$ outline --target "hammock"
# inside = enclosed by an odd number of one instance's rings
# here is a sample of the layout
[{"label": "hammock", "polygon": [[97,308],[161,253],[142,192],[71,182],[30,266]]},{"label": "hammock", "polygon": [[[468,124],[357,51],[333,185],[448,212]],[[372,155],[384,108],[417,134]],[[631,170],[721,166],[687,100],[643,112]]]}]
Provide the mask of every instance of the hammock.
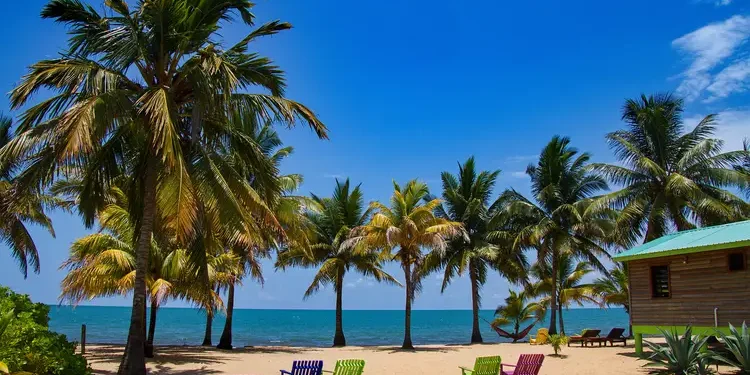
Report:
[{"label": "hammock", "polygon": [[526,337],[533,328],[537,322],[537,321],[534,322],[527,327],[516,335],[517,334],[510,333],[502,329],[483,318],[482,319],[490,325],[500,337],[512,339],[514,343]]}]

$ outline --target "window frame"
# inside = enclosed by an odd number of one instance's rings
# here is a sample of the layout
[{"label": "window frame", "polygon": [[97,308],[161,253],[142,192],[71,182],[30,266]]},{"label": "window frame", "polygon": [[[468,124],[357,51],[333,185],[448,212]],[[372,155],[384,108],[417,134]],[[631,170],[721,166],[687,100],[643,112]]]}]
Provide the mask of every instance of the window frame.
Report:
[{"label": "window frame", "polygon": [[[649,291],[650,299],[662,300],[663,299],[671,299],[673,295],[672,291],[671,282],[671,267],[669,263],[661,263],[657,264],[649,264]],[[657,267],[666,267],[667,271],[667,280],[668,296],[656,296],[654,292],[654,281],[653,268]]]},{"label": "window frame", "polygon": [[[732,251],[727,253],[727,269],[730,273],[747,271],[748,267],[747,266],[747,256],[746,251],[742,250],[743,251]],[[744,266],[740,269],[735,269],[733,270],[731,266],[731,257],[734,255],[741,255],[742,257],[742,266]]]}]

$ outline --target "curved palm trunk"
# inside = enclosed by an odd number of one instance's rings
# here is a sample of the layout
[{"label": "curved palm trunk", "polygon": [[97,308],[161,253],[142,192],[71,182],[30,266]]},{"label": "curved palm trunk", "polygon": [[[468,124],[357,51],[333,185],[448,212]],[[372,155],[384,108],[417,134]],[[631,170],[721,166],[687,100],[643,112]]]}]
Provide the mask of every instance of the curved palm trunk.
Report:
[{"label": "curved palm trunk", "polygon": [[345,337],[343,331],[343,311],[342,305],[343,283],[343,271],[339,269],[339,275],[337,276],[336,293],[336,323],[334,339],[333,344],[334,347],[342,347],[346,345]]},{"label": "curved palm trunk", "polygon": [[479,311],[480,307],[479,298],[479,288],[478,281],[476,277],[474,261],[470,261],[469,266],[469,272],[471,285],[473,317],[471,343],[482,343],[483,341],[479,325]]},{"label": "curved palm trunk", "polygon": [[151,300],[150,309],[149,328],[147,342],[153,346],[154,335],[156,324],[157,312],[159,307],[157,302],[156,297],[152,297]]},{"label": "curved palm trunk", "polygon": [[559,319],[560,331],[561,335],[565,335],[565,332],[563,318],[563,311],[562,306],[559,302],[558,305],[558,311]]},{"label": "curved palm trunk", "polygon": [[232,318],[233,314],[234,294],[235,288],[234,283],[230,283],[229,288],[227,299],[227,308],[225,325],[217,348],[221,349],[225,349],[232,350]]},{"label": "curved palm trunk", "polygon": [[413,349],[410,327],[411,327],[411,315],[412,309],[413,291],[411,270],[411,266],[407,264],[403,266],[405,277],[406,300],[405,303],[405,327],[404,340],[402,344],[402,349]]},{"label": "curved palm trunk", "polygon": [[550,308],[551,312],[550,317],[550,325],[548,331],[550,335],[557,334],[557,313],[558,285],[557,278],[558,258],[557,254],[553,254],[551,262],[552,262],[552,290],[550,304],[551,304]]},{"label": "curved palm trunk", "polygon": [[118,375],[146,375],[144,345],[146,341],[145,332],[145,317],[144,313],[146,305],[146,275],[148,268],[148,255],[150,247],[153,227],[156,211],[156,163],[153,157],[148,157],[144,179],[144,188],[143,211],[138,236],[138,241],[136,251],[136,270],[134,284],[133,303],[131,313],[131,319],[125,352],[118,369]]},{"label": "curved palm trunk", "polygon": [[206,315],[206,325],[204,339],[202,345],[203,346],[212,346],[212,323],[213,315],[212,313],[207,311]]}]

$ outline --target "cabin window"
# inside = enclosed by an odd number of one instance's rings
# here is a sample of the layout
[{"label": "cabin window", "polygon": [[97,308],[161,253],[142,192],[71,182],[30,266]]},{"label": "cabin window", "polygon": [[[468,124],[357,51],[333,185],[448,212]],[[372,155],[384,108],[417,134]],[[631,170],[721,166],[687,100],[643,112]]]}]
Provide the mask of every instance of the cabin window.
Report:
[{"label": "cabin window", "polygon": [[664,265],[662,266],[651,266],[651,275],[652,297],[657,298],[666,298],[670,297],[669,282],[669,265]]},{"label": "cabin window", "polygon": [[745,253],[741,252],[736,253],[730,253],[728,258],[729,268],[730,271],[742,271],[746,269]]}]

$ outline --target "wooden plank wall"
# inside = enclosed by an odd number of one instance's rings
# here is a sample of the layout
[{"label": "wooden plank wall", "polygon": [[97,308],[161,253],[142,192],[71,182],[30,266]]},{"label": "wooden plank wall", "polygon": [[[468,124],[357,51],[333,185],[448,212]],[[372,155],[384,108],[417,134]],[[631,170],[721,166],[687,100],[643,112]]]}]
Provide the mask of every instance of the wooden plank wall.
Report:
[{"label": "wooden plank wall", "polygon": [[[733,249],[634,261],[629,262],[629,267],[631,286],[631,312],[633,325],[658,325],[681,326],[689,324],[696,326],[714,326],[714,308],[718,307],[719,326],[725,326],[730,322],[734,325],[739,325],[746,320],[750,325],[750,266],[746,266],[744,271],[729,272],[728,261],[728,253],[744,251],[746,263],[750,263],[750,248]],[[670,288],[671,296],[667,298],[652,298],[650,275],[650,267],[657,265],[670,265]]]}]

